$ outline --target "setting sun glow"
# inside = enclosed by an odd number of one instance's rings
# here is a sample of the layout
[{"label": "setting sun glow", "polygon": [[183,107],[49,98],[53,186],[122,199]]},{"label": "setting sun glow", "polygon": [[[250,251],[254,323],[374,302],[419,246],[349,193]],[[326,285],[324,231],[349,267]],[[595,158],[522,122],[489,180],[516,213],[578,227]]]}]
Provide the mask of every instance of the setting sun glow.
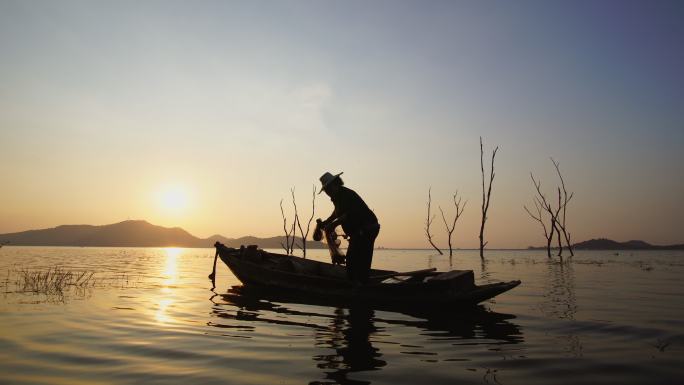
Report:
[{"label": "setting sun glow", "polygon": [[160,192],[158,200],[161,207],[167,211],[176,212],[180,212],[187,208],[188,204],[188,195],[186,191],[180,187],[176,186],[168,187],[164,189]]}]

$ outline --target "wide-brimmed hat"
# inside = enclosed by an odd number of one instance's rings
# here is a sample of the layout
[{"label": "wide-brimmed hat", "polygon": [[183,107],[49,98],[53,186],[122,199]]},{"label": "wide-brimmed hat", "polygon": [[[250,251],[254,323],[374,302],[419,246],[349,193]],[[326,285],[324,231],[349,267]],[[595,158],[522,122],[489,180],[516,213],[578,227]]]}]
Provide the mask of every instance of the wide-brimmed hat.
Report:
[{"label": "wide-brimmed hat", "polygon": [[343,171],[338,174],[334,175],[328,172],[326,172],[318,179],[321,181],[322,185],[321,189],[319,192],[319,194],[324,191],[325,188],[331,183],[337,179],[339,179],[339,176],[343,174]]}]

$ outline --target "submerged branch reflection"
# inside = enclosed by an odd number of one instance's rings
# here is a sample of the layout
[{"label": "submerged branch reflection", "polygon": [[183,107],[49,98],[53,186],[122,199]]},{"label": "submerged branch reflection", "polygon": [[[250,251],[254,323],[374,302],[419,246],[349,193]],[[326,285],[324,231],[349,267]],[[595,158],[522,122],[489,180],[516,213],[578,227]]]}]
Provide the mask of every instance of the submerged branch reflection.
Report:
[{"label": "submerged branch reflection", "polygon": [[545,286],[543,291],[545,300],[541,305],[541,310],[548,316],[560,319],[574,320],[577,312],[577,304],[575,292],[575,275],[572,263],[561,263],[553,261],[549,261],[547,265],[548,267],[548,273],[546,277]]},{"label": "submerged branch reflection", "polygon": [[[549,261],[547,278],[543,292],[545,299],[541,304],[541,310],[547,317],[556,318],[562,320],[574,321],[578,308],[575,290],[575,275],[573,263],[568,261],[564,262]],[[565,351],[574,357],[583,357],[583,344],[578,334],[569,332],[558,336]]]}]

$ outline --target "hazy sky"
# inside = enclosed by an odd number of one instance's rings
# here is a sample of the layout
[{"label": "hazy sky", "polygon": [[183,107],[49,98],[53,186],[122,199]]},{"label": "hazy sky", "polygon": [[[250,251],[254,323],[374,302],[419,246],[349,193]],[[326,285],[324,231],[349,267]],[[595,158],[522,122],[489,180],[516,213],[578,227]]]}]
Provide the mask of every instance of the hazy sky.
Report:
[{"label": "hazy sky", "polygon": [[[128,219],[145,219],[156,224],[182,227],[199,237],[214,234],[272,236],[283,232],[278,202],[295,186],[301,212],[308,217],[312,187],[324,171],[344,171],[345,183],[362,195],[383,225],[376,246],[427,247],[423,234],[427,190],[432,185],[434,209],[439,204],[452,214],[451,195],[456,189],[469,203],[454,235],[457,247],[476,247],[480,216],[479,136],[483,136],[487,153],[499,145],[487,234],[490,247],[522,247],[544,243],[539,227],[522,209],[534,196],[528,173],[535,172],[550,195],[557,182],[549,156],[558,160],[574,197],[567,218],[575,241],[602,236],[620,240],[639,238],[655,243],[684,243],[684,154],[684,1],[243,1],[0,1],[0,233],[70,224],[106,224]],[[325,194],[317,196],[317,217],[326,217],[333,207]],[[445,244],[439,216],[433,225],[439,244]]]}]

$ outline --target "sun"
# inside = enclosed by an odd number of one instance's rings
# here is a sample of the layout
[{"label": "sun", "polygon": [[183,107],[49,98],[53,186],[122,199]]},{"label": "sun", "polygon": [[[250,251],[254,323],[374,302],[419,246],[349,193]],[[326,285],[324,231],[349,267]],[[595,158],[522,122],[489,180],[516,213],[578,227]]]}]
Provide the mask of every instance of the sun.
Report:
[{"label": "sun", "polygon": [[173,212],[181,212],[187,208],[188,204],[188,195],[186,190],[179,186],[171,186],[165,188],[160,192],[159,197],[159,203],[161,207],[168,211]]}]

